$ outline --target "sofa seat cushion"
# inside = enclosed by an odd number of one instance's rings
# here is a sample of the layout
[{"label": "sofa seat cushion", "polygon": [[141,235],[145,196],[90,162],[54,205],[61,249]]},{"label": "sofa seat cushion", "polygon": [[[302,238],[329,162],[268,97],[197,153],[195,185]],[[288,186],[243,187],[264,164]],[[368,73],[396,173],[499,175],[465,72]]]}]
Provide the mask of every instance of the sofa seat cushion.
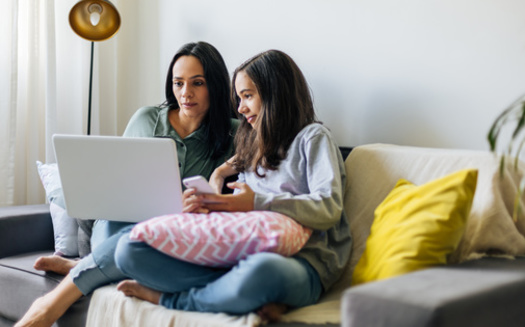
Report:
[{"label": "sofa seat cushion", "polygon": [[[56,287],[59,282],[63,279],[63,276],[57,274],[38,271],[33,268],[33,264],[38,257],[44,255],[50,255],[54,252],[35,252],[27,254],[9,257],[0,259],[0,288],[1,292],[0,301],[0,316],[7,320],[15,321],[19,320],[28,309],[35,299],[44,295]],[[58,322],[58,326],[83,326],[86,320],[90,297],[82,297],[82,298],[74,304]]]},{"label": "sofa seat cushion", "polygon": [[418,327],[437,326],[443,327],[486,326],[496,326],[515,327],[522,326],[525,321],[525,270],[525,258],[512,259],[498,258],[484,258],[478,260],[468,261],[459,265],[436,267],[411,273],[394,278],[352,287],[344,293],[342,300],[343,327],[366,326],[386,327],[391,326]]}]

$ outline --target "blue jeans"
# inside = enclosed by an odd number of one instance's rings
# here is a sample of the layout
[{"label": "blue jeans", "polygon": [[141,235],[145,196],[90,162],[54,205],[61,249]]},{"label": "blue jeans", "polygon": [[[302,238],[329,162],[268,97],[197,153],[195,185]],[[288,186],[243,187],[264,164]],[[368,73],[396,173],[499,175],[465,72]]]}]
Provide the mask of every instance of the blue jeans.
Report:
[{"label": "blue jeans", "polygon": [[114,258],[115,251],[118,241],[123,234],[127,234],[135,224],[102,220],[97,220],[94,225],[91,240],[92,253],[82,258],[74,268],[70,270],[70,275],[74,283],[85,296],[97,288],[110,283],[119,281],[126,278],[116,266]]},{"label": "blue jeans", "polygon": [[249,256],[232,268],[216,268],[198,265],[179,260],[164,254],[142,242],[131,241],[128,234],[121,237],[115,253],[117,267],[126,275],[134,279],[143,285],[161,292],[160,304],[171,309],[206,312],[223,312],[233,314],[244,314],[255,310],[268,303],[281,303],[293,307],[298,307],[315,304],[323,291],[318,274],[305,259],[295,257],[289,258],[273,253],[260,253]]}]

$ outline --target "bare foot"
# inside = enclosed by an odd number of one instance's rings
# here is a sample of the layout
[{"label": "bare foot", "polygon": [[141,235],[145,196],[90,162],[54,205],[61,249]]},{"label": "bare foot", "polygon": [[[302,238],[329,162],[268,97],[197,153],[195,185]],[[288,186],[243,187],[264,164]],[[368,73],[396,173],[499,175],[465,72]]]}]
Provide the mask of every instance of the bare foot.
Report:
[{"label": "bare foot", "polygon": [[35,270],[47,271],[51,271],[63,275],[67,275],[71,269],[77,265],[79,261],[64,258],[60,256],[54,255],[49,256],[44,256],[40,257],[35,261],[34,266]]},{"label": "bare foot", "polygon": [[48,297],[44,296],[35,300],[21,320],[14,325],[14,327],[51,327],[61,314],[54,314],[52,309],[49,304]]},{"label": "bare foot", "polygon": [[140,284],[134,280],[124,280],[117,285],[117,290],[123,292],[126,296],[131,297],[135,297],[149,302],[155,304],[159,304],[161,294],[162,293],[147,287]]},{"label": "bare foot", "polygon": [[281,315],[287,311],[287,306],[283,304],[273,303],[268,303],[260,308],[257,312],[257,313],[262,320],[262,321],[269,322],[276,322],[280,320],[281,319]]},{"label": "bare foot", "polygon": [[58,320],[72,304],[82,296],[81,291],[76,286],[68,274],[52,291],[37,299],[36,299],[22,318],[14,327],[48,327],[52,326],[54,322]]}]

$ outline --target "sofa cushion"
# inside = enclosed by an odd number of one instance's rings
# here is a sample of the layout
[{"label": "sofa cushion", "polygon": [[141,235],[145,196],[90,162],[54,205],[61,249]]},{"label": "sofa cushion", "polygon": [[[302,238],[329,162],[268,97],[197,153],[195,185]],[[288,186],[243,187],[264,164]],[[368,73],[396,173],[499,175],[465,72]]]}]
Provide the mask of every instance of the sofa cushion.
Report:
[{"label": "sofa cushion", "polygon": [[395,276],[432,266],[447,263],[447,256],[455,250],[463,234],[467,218],[469,214],[476,187],[477,177],[477,170],[462,170],[418,186],[401,178],[393,189],[375,211],[375,216],[364,252],[355,268],[352,283],[354,285]]},{"label": "sofa cushion", "polygon": [[525,258],[510,260],[503,258],[484,258],[477,260],[471,260],[458,265],[435,267],[376,282],[359,285],[346,290],[342,298],[342,327],[357,327],[364,326],[387,327],[393,326],[414,327],[463,327],[467,326],[486,327],[498,326],[513,327],[521,327],[525,323]]},{"label": "sofa cushion", "polygon": [[[33,263],[39,256],[52,254],[52,252],[34,252],[28,254],[9,257],[0,259],[0,288],[1,292],[0,301],[0,315],[5,320],[16,321],[20,319],[35,299],[44,295],[56,287],[59,282],[63,279],[63,276],[57,274],[38,271],[33,268]],[[58,322],[58,326],[84,326],[87,316],[87,312],[90,300],[90,296],[84,296],[75,303]]]},{"label": "sofa cushion", "polygon": [[259,252],[272,252],[290,256],[298,252],[304,245],[310,237],[312,230],[301,225],[293,219],[279,213],[267,211],[253,211],[251,212],[212,212],[208,214],[201,214],[189,213],[166,215],[153,218],[138,224],[132,230],[130,238],[144,242],[166,254],[182,260],[203,265],[221,267],[234,265],[240,260],[251,254]]}]

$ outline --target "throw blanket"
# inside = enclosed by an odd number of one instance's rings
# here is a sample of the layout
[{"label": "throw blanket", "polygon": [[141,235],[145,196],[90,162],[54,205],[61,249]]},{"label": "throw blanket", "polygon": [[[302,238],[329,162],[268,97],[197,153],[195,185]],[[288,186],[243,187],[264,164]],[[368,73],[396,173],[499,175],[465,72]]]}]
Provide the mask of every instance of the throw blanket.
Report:
[{"label": "throw blanket", "polygon": [[[204,313],[173,310],[134,298],[127,297],[117,290],[115,285],[108,285],[95,291],[91,299],[86,326],[109,327],[119,326],[124,327],[195,327],[199,326],[218,327],[254,327],[262,324],[261,319],[254,313],[241,316],[233,316],[225,314]],[[291,322],[328,323],[340,323],[340,303],[339,297],[335,300],[326,300],[321,303],[291,311],[283,316],[283,322]]]}]

